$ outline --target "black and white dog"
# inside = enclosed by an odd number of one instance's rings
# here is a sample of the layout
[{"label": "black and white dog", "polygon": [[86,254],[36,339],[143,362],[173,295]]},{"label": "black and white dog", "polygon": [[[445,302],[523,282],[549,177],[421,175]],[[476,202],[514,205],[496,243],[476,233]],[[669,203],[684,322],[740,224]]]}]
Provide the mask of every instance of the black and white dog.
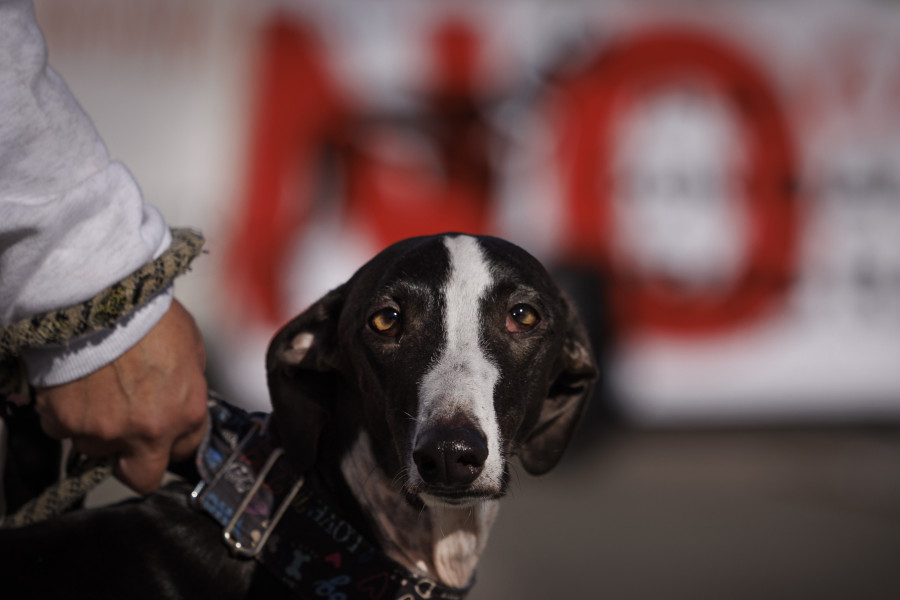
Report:
[{"label": "black and white dog", "polygon": [[[571,304],[536,259],[518,247],[497,238],[450,234],[405,240],[387,248],[354,275],[284,327],[270,344],[266,363],[275,423],[270,434],[283,448],[293,474],[306,474],[300,494],[291,501],[292,508],[320,527],[316,535],[343,543],[335,551],[294,544],[278,567],[296,581],[311,581],[306,591],[292,588],[257,561],[235,557],[222,541],[222,526],[187,501],[192,483],[177,483],[147,498],[94,510],[76,511],[50,521],[18,529],[0,530],[0,589],[16,592],[8,597],[167,598],[321,597],[328,598],[461,598],[469,586],[501,498],[507,490],[513,456],[530,474],[543,474],[558,464],[583,411],[598,371],[583,327]],[[364,538],[397,569],[391,573],[392,589],[376,578],[360,582],[354,572],[310,573],[300,568],[317,554],[321,563],[337,569],[356,555],[361,566],[375,559],[359,550]],[[297,536],[284,524],[275,528],[269,546]]]}]

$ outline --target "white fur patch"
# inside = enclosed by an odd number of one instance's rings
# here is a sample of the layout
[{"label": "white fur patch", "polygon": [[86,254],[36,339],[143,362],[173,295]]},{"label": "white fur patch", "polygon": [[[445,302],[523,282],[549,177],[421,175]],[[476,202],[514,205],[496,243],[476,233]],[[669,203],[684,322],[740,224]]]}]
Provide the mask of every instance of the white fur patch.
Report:
[{"label": "white fur patch", "polygon": [[447,585],[462,587],[471,583],[478,560],[485,547],[489,532],[496,517],[499,501],[488,500],[463,508],[437,506],[425,512],[411,505],[378,467],[372,453],[370,437],[363,431],[350,450],[342,459],[341,470],[352,492],[364,511],[374,522],[382,549],[394,560],[407,568],[438,579]]},{"label": "white fur patch", "polygon": [[434,537],[434,571],[441,580],[453,586],[462,587],[471,584],[477,563],[485,547],[489,533],[497,514],[499,503],[495,500],[490,500],[468,508],[433,508],[432,533]]},{"label": "white fur patch", "polygon": [[[486,436],[489,454],[483,470],[471,487],[477,489],[498,491],[504,474],[499,441],[499,429],[493,403],[494,389],[500,377],[499,369],[489,360],[480,344],[480,332],[482,325],[480,310],[481,302],[492,282],[488,264],[476,239],[468,236],[443,238],[450,255],[450,275],[443,288],[446,305],[444,320],[446,339],[442,354],[424,376],[419,385],[418,423],[413,444],[422,430],[430,423],[440,419],[450,419],[462,415],[472,420]],[[410,458],[409,470],[412,488],[421,483],[417,469]]]},{"label": "white fur patch", "polygon": [[291,342],[291,346],[282,353],[280,358],[285,362],[292,364],[299,364],[305,358],[313,344],[315,339],[313,334],[308,332],[303,332],[294,338]]}]

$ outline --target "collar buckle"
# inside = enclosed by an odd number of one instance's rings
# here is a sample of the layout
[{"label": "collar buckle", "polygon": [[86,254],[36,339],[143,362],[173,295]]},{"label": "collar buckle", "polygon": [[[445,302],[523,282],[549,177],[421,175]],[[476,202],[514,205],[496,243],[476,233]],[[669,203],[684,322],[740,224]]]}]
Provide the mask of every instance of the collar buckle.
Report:
[{"label": "collar buckle", "polygon": [[[286,493],[276,493],[268,489],[266,494],[260,494],[270,473],[276,465],[284,456],[284,450],[280,447],[271,449],[262,466],[258,467],[248,455],[248,449],[257,449],[264,444],[269,417],[264,420],[254,419],[250,428],[227,458],[216,470],[211,480],[202,479],[195,487],[190,496],[192,505],[210,512],[224,527],[221,537],[234,555],[249,558],[258,556],[266,544],[271,534],[304,483],[304,476],[297,477]],[[272,511],[278,496],[282,496],[278,506]]]}]

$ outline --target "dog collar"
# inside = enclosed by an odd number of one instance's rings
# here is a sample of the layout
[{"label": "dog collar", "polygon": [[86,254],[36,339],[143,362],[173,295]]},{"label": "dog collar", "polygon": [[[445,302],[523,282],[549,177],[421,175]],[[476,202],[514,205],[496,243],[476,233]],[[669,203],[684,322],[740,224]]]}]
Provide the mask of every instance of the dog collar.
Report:
[{"label": "dog collar", "polygon": [[269,414],[249,413],[211,395],[210,407],[211,427],[197,455],[197,465],[202,478],[191,494],[191,504],[207,513],[223,526],[223,539],[235,555],[258,560],[299,597],[342,599],[389,600],[462,600],[471,588],[453,588],[403,568],[362,535],[330,505],[303,486],[303,477],[297,477],[285,460],[282,449],[274,446],[269,430]]}]

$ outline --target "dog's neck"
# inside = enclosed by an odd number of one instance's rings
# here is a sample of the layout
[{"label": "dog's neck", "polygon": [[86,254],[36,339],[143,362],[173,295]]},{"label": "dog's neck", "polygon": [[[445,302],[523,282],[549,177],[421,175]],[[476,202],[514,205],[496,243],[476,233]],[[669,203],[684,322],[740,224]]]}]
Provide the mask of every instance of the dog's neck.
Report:
[{"label": "dog's neck", "polygon": [[465,508],[443,507],[418,508],[409,503],[400,489],[387,478],[375,461],[368,435],[363,431],[341,462],[341,471],[355,499],[370,518],[382,548],[391,558],[409,570],[421,572],[451,587],[465,587],[471,583],[478,560],[483,550],[498,507],[498,501],[487,501]]}]

